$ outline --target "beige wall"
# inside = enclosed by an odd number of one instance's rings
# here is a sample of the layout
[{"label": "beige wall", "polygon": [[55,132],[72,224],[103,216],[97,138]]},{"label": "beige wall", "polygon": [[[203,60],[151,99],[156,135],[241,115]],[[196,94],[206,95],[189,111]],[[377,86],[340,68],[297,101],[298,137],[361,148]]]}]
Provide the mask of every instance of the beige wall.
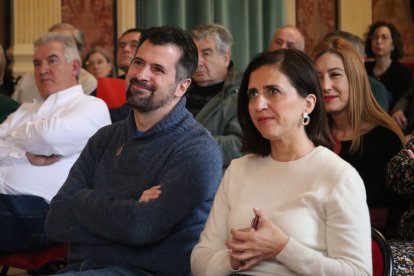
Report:
[{"label": "beige wall", "polygon": [[372,5],[371,0],[338,0],[338,7],[339,15],[337,19],[338,25],[338,29],[352,33],[363,39],[367,28],[372,22]]},{"label": "beige wall", "polygon": [[333,0],[296,0],[297,22],[297,27],[301,30],[305,37],[305,52],[309,53],[312,49],[319,41],[324,35],[334,30],[336,25],[336,9],[337,1]]},{"label": "beige wall", "polygon": [[407,58],[414,59],[414,22],[411,13],[410,5],[410,1],[406,0],[395,0],[391,1],[387,0],[372,0],[372,21],[383,20],[393,23],[401,33],[404,44],[404,50]]}]

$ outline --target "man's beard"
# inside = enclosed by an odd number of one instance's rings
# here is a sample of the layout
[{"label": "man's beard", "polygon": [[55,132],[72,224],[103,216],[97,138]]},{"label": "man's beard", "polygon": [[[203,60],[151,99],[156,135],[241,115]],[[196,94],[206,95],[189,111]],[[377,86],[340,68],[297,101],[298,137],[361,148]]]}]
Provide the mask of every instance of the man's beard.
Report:
[{"label": "man's beard", "polygon": [[[135,78],[131,78],[127,89],[126,94],[127,103],[134,109],[140,112],[148,112],[153,111],[160,108],[164,106],[172,100],[174,96],[175,89],[173,90],[167,95],[162,99],[154,103],[154,95],[156,88],[144,82],[142,82]],[[135,84],[140,86],[144,89],[150,91],[150,95],[143,97],[139,96],[140,92],[135,90],[131,86],[131,84]]]}]

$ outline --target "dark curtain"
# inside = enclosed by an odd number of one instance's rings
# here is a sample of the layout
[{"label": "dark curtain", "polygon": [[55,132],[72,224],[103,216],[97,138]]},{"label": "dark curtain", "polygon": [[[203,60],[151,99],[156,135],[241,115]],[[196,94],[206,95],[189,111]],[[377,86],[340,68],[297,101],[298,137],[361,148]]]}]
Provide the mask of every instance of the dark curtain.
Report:
[{"label": "dark curtain", "polygon": [[143,28],[166,25],[177,26],[189,30],[199,24],[204,23],[215,23],[222,24],[230,30],[234,37],[234,41],[232,51],[233,55],[232,59],[238,68],[243,70],[253,56],[258,53],[266,49],[271,39],[274,32],[279,26],[283,25],[284,20],[284,16],[283,12],[284,8],[283,0],[137,0],[137,26]]}]

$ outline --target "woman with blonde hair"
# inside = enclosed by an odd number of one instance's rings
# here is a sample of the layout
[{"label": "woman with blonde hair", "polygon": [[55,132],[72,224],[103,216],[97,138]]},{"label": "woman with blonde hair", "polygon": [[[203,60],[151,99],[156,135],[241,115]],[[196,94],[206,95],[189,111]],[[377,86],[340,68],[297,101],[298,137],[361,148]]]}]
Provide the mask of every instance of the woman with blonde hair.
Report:
[{"label": "woman with blonde hair", "polygon": [[380,229],[388,236],[394,236],[398,229],[398,221],[401,214],[401,200],[397,195],[392,193],[385,188],[385,175],[387,163],[401,148],[404,142],[404,136],[398,125],[379,105],[373,96],[367,74],[360,57],[353,47],[340,37],[322,40],[313,50],[312,57],[320,80],[331,133],[336,143],[335,151],[344,159],[356,168],[364,181],[367,195],[367,203],[370,208],[371,220],[372,225]]}]

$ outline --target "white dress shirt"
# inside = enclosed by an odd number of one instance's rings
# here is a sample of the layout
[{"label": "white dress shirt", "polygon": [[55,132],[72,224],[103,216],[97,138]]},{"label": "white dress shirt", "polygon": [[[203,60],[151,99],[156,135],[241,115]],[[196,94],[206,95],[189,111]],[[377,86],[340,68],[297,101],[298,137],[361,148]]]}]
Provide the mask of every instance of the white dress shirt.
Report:
[{"label": "white dress shirt", "polygon": [[[9,194],[35,195],[42,197],[49,202],[64,182],[71,168],[90,137],[100,128],[111,123],[108,109],[105,103],[96,97],[84,95],[81,85],[77,85],[51,95],[45,100],[37,97],[33,103],[24,103],[0,125],[0,193]],[[25,152],[44,156],[56,155],[60,156],[60,160],[53,164],[46,166],[34,166],[28,161]]]}]

